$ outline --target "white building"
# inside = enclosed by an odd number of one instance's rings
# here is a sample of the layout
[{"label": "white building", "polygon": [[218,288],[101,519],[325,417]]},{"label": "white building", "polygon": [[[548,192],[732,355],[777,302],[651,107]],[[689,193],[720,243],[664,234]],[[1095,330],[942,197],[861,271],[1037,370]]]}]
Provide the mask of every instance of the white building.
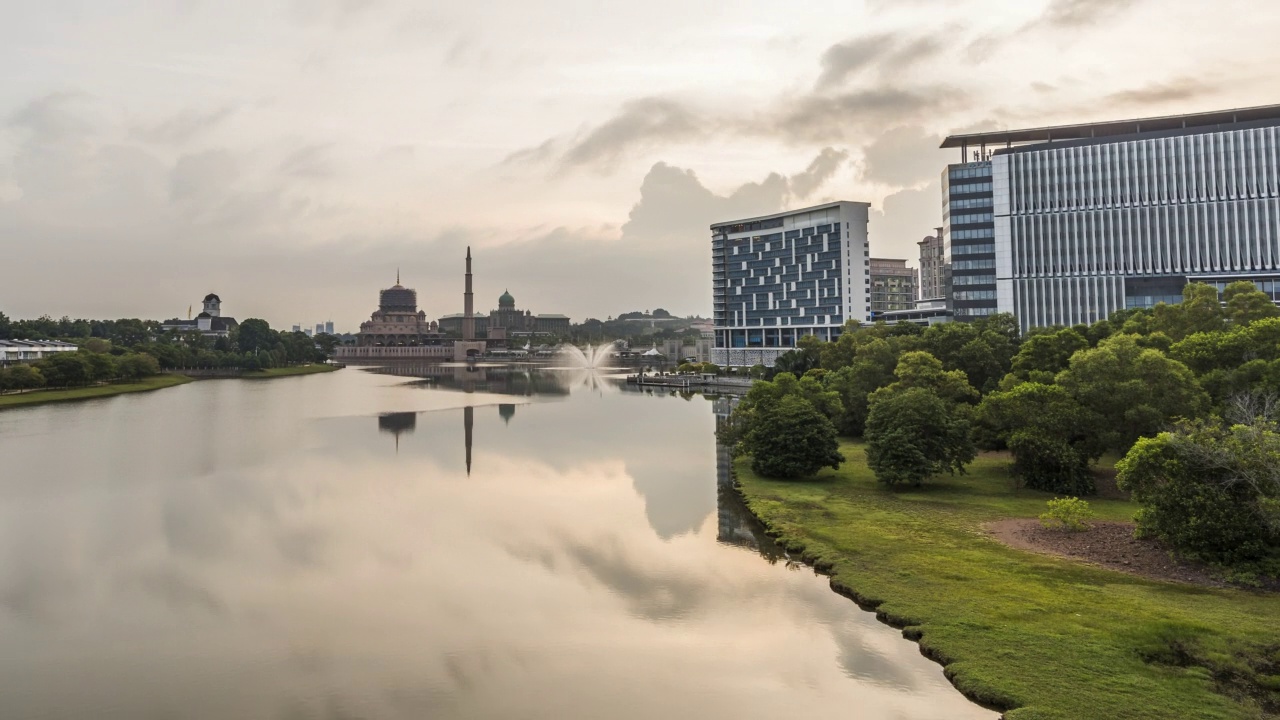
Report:
[{"label": "white building", "polygon": [[64,352],[74,352],[79,349],[77,345],[59,341],[35,340],[8,340],[0,339],[0,366],[32,362],[44,359],[54,354]]},{"label": "white building", "polygon": [[[990,178],[993,267],[987,270],[994,282],[991,302],[999,311],[1015,313],[1024,328],[1094,322],[1119,309],[1149,307],[1159,302],[1178,302],[1187,282],[1204,282],[1222,287],[1234,280],[1249,279],[1275,299],[1280,296],[1280,105],[1135,120],[951,136],[942,147],[979,148],[979,158],[987,158],[986,145],[1000,146],[985,161],[964,166],[988,165]],[[954,289],[958,307],[960,271],[955,268]]]},{"label": "white building", "polygon": [[239,324],[234,318],[221,316],[220,309],[220,297],[210,292],[203,300],[203,309],[195,318],[186,320],[176,319],[167,320],[161,324],[161,329],[165,331],[176,331],[184,333],[197,332],[206,337],[229,337],[230,331]]},{"label": "white building", "polygon": [[714,340],[710,361],[721,366],[773,365],[778,356],[795,347],[799,337],[811,334],[830,341],[838,337],[846,320],[870,321],[868,222],[869,203],[841,201],[803,209],[712,225]]}]

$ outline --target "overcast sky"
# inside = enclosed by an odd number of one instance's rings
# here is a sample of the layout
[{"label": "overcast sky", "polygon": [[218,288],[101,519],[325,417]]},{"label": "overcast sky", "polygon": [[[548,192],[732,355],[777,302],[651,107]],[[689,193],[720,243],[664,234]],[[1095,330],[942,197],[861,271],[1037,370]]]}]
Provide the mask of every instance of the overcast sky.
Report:
[{"label": "overcast sky", "polygon": [[267,318],[275,327],[332,319],[350,331],[375,308],[378,289],[393,283],[397,266],[430,317],[460,311],[464,247],[474,247],[478,309],[488,311],[507,288],[522,309],[599,317],[663,306],[676,314],[710,313],[709,223],[840,199],[872,202],[872,254],[915,259],[918,240],[940,222],[939,173],[959,152],[936,149],[947,132],[1122,118],[1268,104],[1280,101],[1276,37],[1280,5],[1259,0],[1052,0],[1047,3],[883,0],[818,3],[668,1],[624,2],[317,0],[274,2],[55,0],[7,4],[0,27],[0,309],[13,317],[177,317],[211,291],[223,297],[225,315]]}]

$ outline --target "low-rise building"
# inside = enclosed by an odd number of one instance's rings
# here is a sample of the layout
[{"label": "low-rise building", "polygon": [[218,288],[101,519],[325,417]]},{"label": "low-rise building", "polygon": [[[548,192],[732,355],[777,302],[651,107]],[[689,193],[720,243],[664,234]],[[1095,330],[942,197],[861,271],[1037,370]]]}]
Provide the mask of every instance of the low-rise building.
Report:
[{"label": "low-rise building", "polygon": [[0,366],[4,366],[21,363],[33,362],[47,358],[55,354],[65,352],[76,352],[79,348],[76,344],[50,340],[6,340],[0,339]]}]

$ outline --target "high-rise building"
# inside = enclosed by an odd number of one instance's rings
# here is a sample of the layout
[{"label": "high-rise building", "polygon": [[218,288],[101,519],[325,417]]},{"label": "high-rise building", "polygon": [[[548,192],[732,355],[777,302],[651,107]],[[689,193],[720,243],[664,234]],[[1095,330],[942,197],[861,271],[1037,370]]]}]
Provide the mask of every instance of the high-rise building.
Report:
[{"label": "high-rise building", "polygon": [[771,367],[778,356],[795,347],[798,338],[811,333],[827,341],[838,337],[846,319],[867,323],[870,317],[867,223],[869,203],[841,201],[772,215],[718,223],[711,226],[712,278],[715,341],[711,361],[720,365],[747,366],[761,364]]},{"label": "high-rise building", "polygon": [[990,162],[984,159],[985,150],[972,162],[949,165],[942,176],[942,196],[944,225],[942,229],[942,241],[950,269],[950,285],[943,288],[943,293],[951,304],[955,321],[967,321],[997,313],[992,176]]},{"label": "high-rise building", "polygon": [[324,331],[326,334],[333,335],[335,334],[334,329],[334,321],[326,321],[324,324]]},{"label": "high-rise building", "polygon": [[317,323],[315,326],[315,334],[321,334],[325,332],[323,323]]},{"label": "high-rise building", "polygon": [[[957,320],[963,300],[989,302],[1001,311],[1015,313],[1024,328],[1097,321],[1122,308],[1150,307],[1158,302],[1177,302],[1187,282],[1205,282],[1223,287],[1232,280],[1249,279],[1277,299],[1280,281],[1280,105],[1134,120],[950,136],[941,147],[959,148],[965,158],[974,146],[984,161],[950,166],[949,223]],[[993,196],[989,206],[960,206],[958,202],[982,196],[966,190],[978,185]],[[958,237],[961,228],[989,234]],[[960,213],[978,215],[959,224]],[[988,156],[987,145],[1000,147]],[[962,241],[966,252],[955,252]]]},{"label": "high-rise building", "polygon": [[917,299],[918,278],[916,269],[908,267],[906,259],[869,258],[870,282],[870,309],[873,321],[882,313],[893,311],[908,310],[913,308]]},{"label": "high-rise building", "polygon": [[944,228],[938,227],[935,235],[927,236],[917,243],[920,247],[919,264],[919,300],[940,299],[946,297],[946,280],[949,270],[949,265],[943,242]]}]

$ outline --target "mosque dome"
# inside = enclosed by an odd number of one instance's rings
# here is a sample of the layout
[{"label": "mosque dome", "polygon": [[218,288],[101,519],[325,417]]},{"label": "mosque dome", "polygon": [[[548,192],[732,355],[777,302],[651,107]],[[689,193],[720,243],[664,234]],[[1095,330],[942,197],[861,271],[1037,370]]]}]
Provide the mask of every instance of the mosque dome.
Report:
[{"label": "mosque dome", "polygon": [[500,297],[498,301],[499,308],[515,308],[515,301],[513,296],[507,291],[505,291]]}]

